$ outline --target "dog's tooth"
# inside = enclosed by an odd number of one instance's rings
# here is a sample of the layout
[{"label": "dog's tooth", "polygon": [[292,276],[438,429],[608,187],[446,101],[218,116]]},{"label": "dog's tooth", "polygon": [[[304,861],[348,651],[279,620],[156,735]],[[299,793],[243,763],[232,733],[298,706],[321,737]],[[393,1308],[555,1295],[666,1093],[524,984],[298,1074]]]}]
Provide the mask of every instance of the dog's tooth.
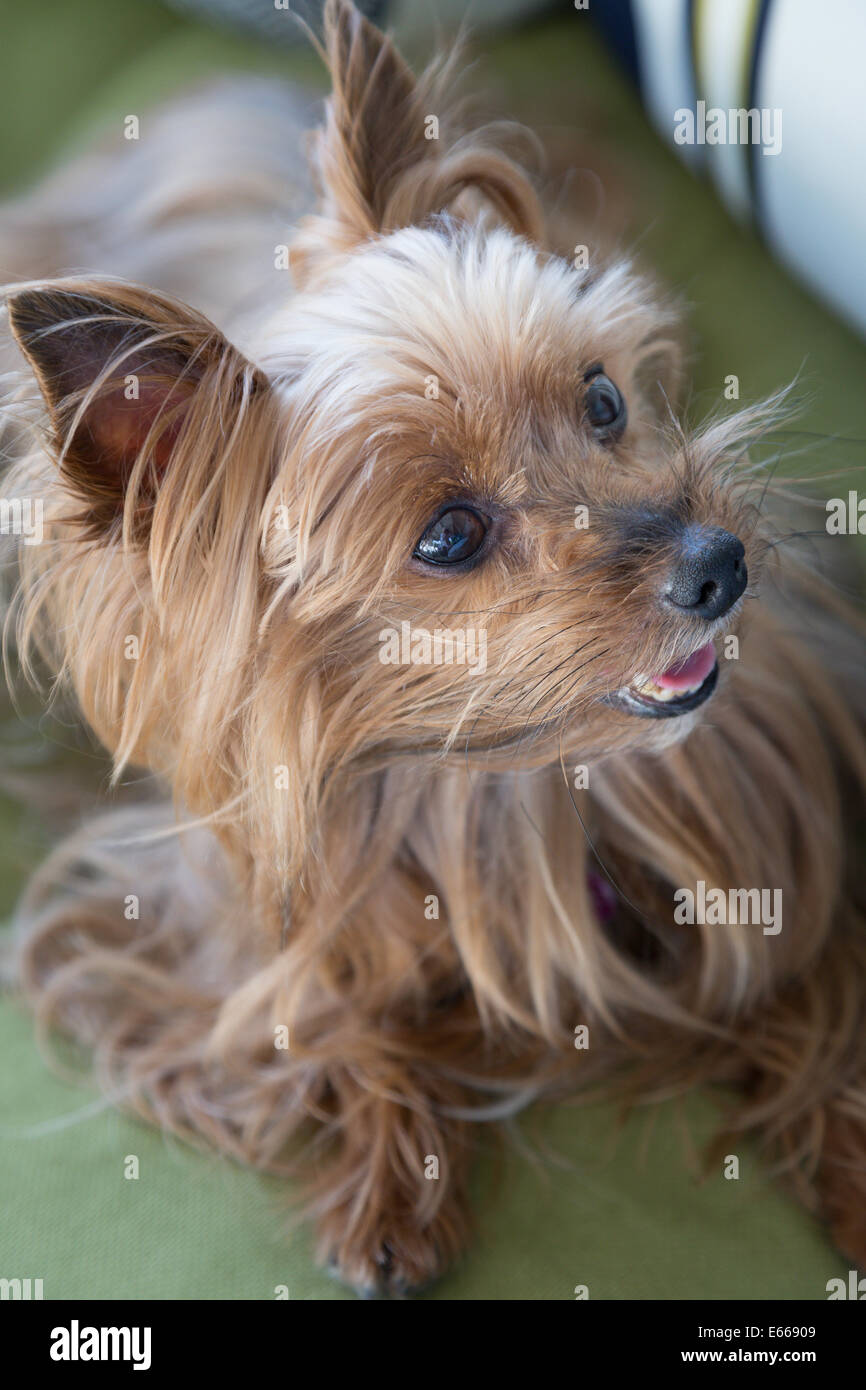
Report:
[{"label": "dog's tooth", "polygon": [[659,703],[667,703],[695,693],[700,688],[700,683],[679,689],[659,686],[652,678],[646,678],[642,681],[633,683],[632,689],[647,698]]},{"label": "dog's tooth", "polygon": [[652,678],[647,678],[635,687],[642,693],[656,699],[664,699],[668,698],[668,693],[654,682]]}]

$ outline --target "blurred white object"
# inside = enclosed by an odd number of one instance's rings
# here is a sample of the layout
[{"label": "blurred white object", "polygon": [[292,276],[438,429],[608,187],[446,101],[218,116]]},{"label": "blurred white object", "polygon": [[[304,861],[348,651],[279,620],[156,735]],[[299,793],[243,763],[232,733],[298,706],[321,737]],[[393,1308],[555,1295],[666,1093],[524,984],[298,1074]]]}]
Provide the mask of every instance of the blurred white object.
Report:
[{"label": "blurred white object", "polygon": [[[630,10],[642,92],[653,122],[690,165],[708,172],[729,208],[740,218],[752,218],[774,252],[862,332],[866,332],[866,282],[862,249],[866,242],[866,76],[866,2],[859,0],[713,0],[632,0]],[[742,110],[759,113],[751,128],[760,138],[742,143],[731,136],[746,125],[734,115]],[[685,109],[694,113],[695,141],[682,143]],[[713,144],[709,132],[714,121],[713,134],[725,137]]]}]

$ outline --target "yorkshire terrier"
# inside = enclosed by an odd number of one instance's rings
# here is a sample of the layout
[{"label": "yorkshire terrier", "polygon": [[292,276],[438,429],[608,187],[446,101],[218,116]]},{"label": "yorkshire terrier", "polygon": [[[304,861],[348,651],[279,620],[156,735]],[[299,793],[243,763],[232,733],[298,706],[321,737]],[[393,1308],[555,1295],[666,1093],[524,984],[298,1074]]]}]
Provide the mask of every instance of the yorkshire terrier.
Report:
[{"label": "yorkshire terrier", "polygon": [[87,158],[5,211],[0,240],[21,389],[13,410],[19,454],[4,489],[43,508],[42,544],[23,544],[10,624],[25,671],[50,668],[114,759],[115,774],[145,768],[172,796],[110,811],[57,848],[20,907],[21,977],[40,1020],[84,1043],[109,1094],[159,1124],[259,1168],[300,1179],[321,1257],[358,1291],[399,1294],[436,1278],[467,1244],[469,1164],[478,1123],[593,1083],[640,1098],[720,1082],[736,1095],[725,1134],[756,1134],[852,1259],[866,1262],[866,935],[852,885],[851,810],[866,781],[859,681],[863,638],[833,587],[786,553],[776,485],[745,452],[777,416],[778,400],[688,430],[680,421],[680,316],[622,256],[576,258],[550,229],[534,179],[490,128],[456,137],[444,130],[443,67],[416,81],[390,42],[344,0],[327,0],[323,41],[333,87],[304,172],[304,99],[252,80],[192,97],[152,119],[137,142]]}]

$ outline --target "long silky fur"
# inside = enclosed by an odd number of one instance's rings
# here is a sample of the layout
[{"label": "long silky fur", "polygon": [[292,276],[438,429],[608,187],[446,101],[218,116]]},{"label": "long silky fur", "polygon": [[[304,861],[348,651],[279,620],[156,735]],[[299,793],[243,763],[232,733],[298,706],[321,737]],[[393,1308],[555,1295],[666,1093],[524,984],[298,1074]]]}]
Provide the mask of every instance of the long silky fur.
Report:
[{"label": "long silky fur", "polygon": [[[748,445],[777,418],[782,402],[686,432],[637,408],[628,471],[593,457],[581,482],[600,527],[597,541],[568,529],[574,489],[565,425],[544,411],[586,336],[640,396],[642,373],[675,386],[677,316],[619,259],[578,283],[568,263],[538,252],[544,217],[526,175],[505,155],[467,137],[452,154],[386,145],[371,178],[353,121],[387,76],[389,139],[425,109],[398,57],[344,4],[328,4],[326,37],[336,92],[313,155],[323,201],[292,243],[299,307],[255,346],[255,368],[209,324],[169,298],[90,276],[13,286],[13,291],[79,296],[83,329],[109,292],[124,341],[90,386],[55,404],[55,438],[27,402],[17,408],[20,434],[37,433],[6,482],[9,494],[46,499],[46,544],[21,548],[20,586],[7,625],[28,672],[52,668],[122,770],[146,766],[171,788],[174,802],[116,811],[86,825],[54,851],[28,888],[18,915],[23,984],[44,1034],[58,1028],[87,1046],[102,1085],[119,1104],[260,1169],[301,1177],[323,1256],[359,1287],[420,1285],[447,1265],[468,1239],[467,1178],[473,1120],[501,1118],[539,1096],[614,1086],[641,1100],[716,1081],[736,1089],[727,1130],[757,1133],[852,1258],[866,1259],[866,937],[852,889],[847,807],[866,782],[862,707],[849,682],[863,634],[828,585],[784,558],[764,477],[746,462]],[[752,584],[738,630],[742,651],[688,735],[599,712],[598,697],[643,669],[661,670],[695,643],[645,607],[670,555],[651,530],[633,555],[616,532],[617,510],[648,499],[686,519],[709,520],[747,538]],[[435,467],[399,482],[399,460],[427,452],[446,406],[461,425],[460,445],[516,509],[542,487],[551,516],[514,538],[520,572],[493,558],[472,591],[404,581],[405,510],[424,518],[444,487]],[[148,438],[114,521],[98,509],[73,447],[76,424],[134,351],[167,352],[182,341],[192,352],[197,385],[167,473],[152,500]],[[386,622],[462,612],[467,593],[489,633],[488,670],[471,683],[459,667],[405,671],[398,685],[376,659],[376,633]],[[673,888],[696,884],[782,889],[785,927],[777,938],[740,925],[673,927]],[[597,919],[588,873],[607,873],[620,895],[616,929]],[[341,334],[387,335],[387,365],[346,357]],[[557,315],[577,296],[584,316],[572,342]],[[440,375],[444,402],[418,399],[426,372]],[[430,278],[442,293],[414,314],[411,295]],[[573,763],[591,765],[590,789],[573,790]],[[439,1157],[440,1181],[422,1181],[424,1157]],[[141,921],[123,916],[128,894],[141,895]],[[532,474],[540,432],[547,462],[543,478]],[[461,399],[448,399],[450,378],[473,383]],[[586,1023],[592,1046],[575,1050],[574,1029]],[[648,448],[666,460],[660,471],[641,466]],[[130,634],[140,639],[136,662],[121,655]],[[289,1049],[274,1048],[277,1027],[288,1028]]]}]

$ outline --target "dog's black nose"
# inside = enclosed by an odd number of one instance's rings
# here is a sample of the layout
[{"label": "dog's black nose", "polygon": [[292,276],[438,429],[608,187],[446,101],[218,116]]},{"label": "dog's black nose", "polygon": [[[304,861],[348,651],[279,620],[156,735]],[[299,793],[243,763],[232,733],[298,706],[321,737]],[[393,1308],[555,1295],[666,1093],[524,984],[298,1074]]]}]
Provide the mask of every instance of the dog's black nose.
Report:
[{"label": "dog's black nose", "polygon": [[721,528],[687,527],[683,537],[681,558],[676,566],[665,593],[666,598],[677,607],[709,621],[723,616],[744,593],[748,580],[744,546],[739,539]]}]

